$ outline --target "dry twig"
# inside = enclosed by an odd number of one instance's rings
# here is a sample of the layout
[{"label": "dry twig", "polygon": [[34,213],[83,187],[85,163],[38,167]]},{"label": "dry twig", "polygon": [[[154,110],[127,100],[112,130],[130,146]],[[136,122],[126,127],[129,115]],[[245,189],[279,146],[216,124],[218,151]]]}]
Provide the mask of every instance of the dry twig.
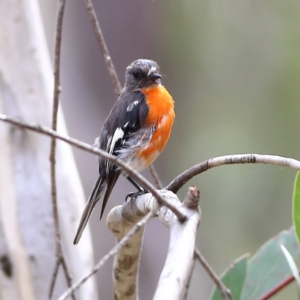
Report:
[{"label": "dry twig", "polygon": [[188,294],[189,289],[193,273],[195,267],[196,259],[195,255],[194,255],[192,264],[189,275],[188,280],[185,286],[185,293],[183,297],[183,300],[187,300]]},{"label": "dry twig", "polygon": [[120,95],[121,91],[121,85],[116,71],[110,55],[107,46],[100,26],[91,0],[84,0],[85,2],[88,13],[93,25],[94,31],[96,37],[102,53],[110,76],[113,84],[115,93],[117,97]]},{"label": "dry twig", "polygon": [[206,271],[216,285],[220,292],[224,300],[234,300],[230,291],[223,283],[202,255],[200,251],[197,249],[195,249],[194,254]]},{"label": "dry twig", "polygon": [[155,167],[154,167],[152,163],[149,167],[149,170],[152,177],[154,181],[155,185],[157,188],[158,189],[162,189],[163,187],[162,182],[161,182],[157,172],[156,171]]},{"label": "dry twig", "polygon": [[[49,292],[49,298],[51,300],[60,264],[62,264],[68,287],[71,286],[72,282],[70,274],[66,264],[62,249],[58,214],[57,201],[56,178],[56,170],[55,166],[56,162],[55,158],[56,150],[56,138],[52,137],[51,141],[50,156],[50,164],[51,186],[51,194],[53,214],[55,235],[56,253],[56,261],[50,285]],[[59,95],[61,90],[60,81],[60,56],[61,50],[62,28],[65,4],[65,0],[59,0],[58,5],[58,11],[56,27],[55,45],[54,62],[54,92],[53,101],[52,124],[52,130],[56,131],[57,127],[57,117],[59,102]],[[75,300],[76,299],[74,294],[72,294],[72,299]]]},{"label": "dry twig", "polygon": [[229,155],[212,158],[196,165],[188,169],[179,175],[169,183],[165,188],[175,193],[179,192],[178,191],[184,184],[195,176],[206,171],[215,167],[224,165],[233,164],[252,164],[259,163],[268,164],[272,164],[289,167],[300,170],[300,161],[290,158],[272,155],[248,154],[239,154],[237,155]]}]

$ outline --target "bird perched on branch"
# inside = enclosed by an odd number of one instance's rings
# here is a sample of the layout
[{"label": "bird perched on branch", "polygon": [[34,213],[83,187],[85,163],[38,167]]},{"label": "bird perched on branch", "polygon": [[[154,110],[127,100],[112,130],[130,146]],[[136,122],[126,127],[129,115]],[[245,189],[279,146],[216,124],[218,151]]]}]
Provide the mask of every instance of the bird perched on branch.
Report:
[{"label": "bird perched on branch", "polygon": [[[150,165],[159,155],[163,150],[169,138],[175,116],[174,109],[174,102],[171,96],[166,89],[161,83],[161,76],[158,64],[152,60],[144,59],[140,59],[131,63],[126,69],[126,79],[124,87],[120,95],[109,114],[103,126],[100,137],[96,141],[99,148],[117,157],[127,163],[137,171],[141,171]],[[100,217],[101,218],[109,197],[116,182],[122,170],[111,162],[100,157],[99,160],[99,176],[95,183],[94,187],[82,215],[78,229],[74,240],[74,244],[78,243],[95,205],[103,195],[103,202]],[[132,196],[148,192],[130,177],[124,174],[127,178],[138,190],[138,192],[130,194]]]}]

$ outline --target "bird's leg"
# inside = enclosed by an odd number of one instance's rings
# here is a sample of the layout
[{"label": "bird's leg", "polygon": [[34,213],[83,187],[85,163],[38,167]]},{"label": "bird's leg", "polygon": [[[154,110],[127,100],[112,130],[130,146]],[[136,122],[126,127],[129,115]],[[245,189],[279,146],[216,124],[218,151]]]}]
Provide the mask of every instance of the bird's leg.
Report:
[{"label": "bird's leg", "polygon": [[127,178],[129,182],[133,184],[138,190],[137,192],[132,192],[128,194],[125,198],[126,203],[127,202],[129,198],[135,198],[143,194],[148,193],[148,191],[146,190],[137,183],[134,179],[129,176],[125,177]]}]

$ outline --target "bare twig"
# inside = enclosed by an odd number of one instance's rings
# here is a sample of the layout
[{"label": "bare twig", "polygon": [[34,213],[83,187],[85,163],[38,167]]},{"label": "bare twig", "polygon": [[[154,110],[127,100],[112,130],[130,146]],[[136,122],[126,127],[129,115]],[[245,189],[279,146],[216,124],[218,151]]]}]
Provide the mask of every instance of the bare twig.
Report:
[{"label": "bare twig", "polygon": [[219,290],[224,300],[234,300],[230,291],[223,283],[202,255],[200,251],[196,248],[195,249],[194,254],[196,258],[197,258],[204,268],[215,284]]},{"label": "bare twig", "polygon": [[196,259],[195,255],[194,255],[192,264],[189,275],[188,280],[185,286],[185,293],[183,299],[183,300],[187,300],[188,294],[189,289],[193,273],[195,267]]},{"label": "bare twig", "polygon": [[175,193],[188,181],[195,176],[203,172],[218,166],[232,164],[252,164],[256,163],[271,164],[290,167],[295,169],[300,170],[300,161],[290,158],[272,155],[248,154],[239,154],[237,155],[229,155],[217,157],[207,160],[196,165],[188,169],[179,175],[168,184],[167,189]]},{"label": "bare twig", "polygon": [[114,88],[115,93],[117,97],[120,95],[121,91],[121,85],[110,55],[107,46],[100,26],[91,0],[84,0],[85,2],[88,13],[93,25],[94,31],[95,34],[102,53],[106,64],[108,69],[109,74],[111,78]]},{"label": "bare twig", "polygon": [[162,182],[161,182],[157,172],[156,171],[155,167],[154,167],[152,163],[149,167],[149,170],[152,177],[154,181],[155,185],[158,189],[162,189],[163,187]]},{"label": "bare twig", "polygon": [[60,260],[57,258],[55,262],[55,265],[51,280],[49,289],[48,298],[49,299],[51,299],[53,294],[55,283],[57,276],[60,264]]},{"label": "bare twig", "polygon": [[[58,272],[59,265],[62,264],[68,287],[72,285],[71,277],[64,258],[62,249],[58,215],[57,201],[56,178],[55,158],[56,150],[56,138],[52,137],[51,141],[50,156],[51,191],[52,204],[54,224],[55,235],[56,253],[57,259],[54,270],[50,285],[49,294],[49,298],[51,300]],[[58,0],[58,11],[56,27],[55,45],[54,62],[54,94],[53,101],[52,124],[52,130],[56,131],[57,127],[57,115],[59,103],[59,95],[61,90],[60,81],[60,58],[61,48],[62,28],[64,12],[65,4],[65,0]],[[72,294],[72,299],[75,300],[76,299],[74,294]]]},{"label": "bare twig", "polygon": [[98,148],[72,138],[62,135],[51,129],[47,127],[41,125],[29,123],[12,118],[2,114],[0,114],[0,120],[17,126],[23,128],[49,136],[63,141],[76,147],[86,151],[102,157],[112,162],[126,171],[127,174],[134,179],[143,187],[151,193],[156,199],[160,206],[164,206],[170,209],[177,217],[180,222],[184,222],[186,220],[186,216],[176,207],[171,204],[164,199],[150,182],[143,177],[140,173],[135,170],[123,161],[108,153]]},{"label": "bare twig", "polygon": [[108,259],[115,255],[118,251],[124,247],[127,243],[139,230],[143,228],[146,223],[153,217],[153,213],[149,212],[143,219],[134,225],[134,226],[124,238],[122,238],[120,242],[115,245],[94,267],[91,271],[91,272],[84,276],[70,287],[69,289],[65,291],[61,297],[57,300],[63,300],[67,298],[70,294],[76,290],[87,280],[99,270],[104,264]]}]

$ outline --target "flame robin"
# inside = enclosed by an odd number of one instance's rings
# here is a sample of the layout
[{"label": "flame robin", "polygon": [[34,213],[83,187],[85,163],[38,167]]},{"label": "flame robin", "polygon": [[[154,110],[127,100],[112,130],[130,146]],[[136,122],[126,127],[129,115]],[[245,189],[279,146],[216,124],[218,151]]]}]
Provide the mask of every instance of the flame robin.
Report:
[{"label": "flame robin", "polygon": [[[174,102],[170,94],[161,83],[161,76],[158,64],[152,60],[144,59],[138,59],[129,65],[126,69],[126,78],[125,85],[119,97],[115,103],[103,126],[100,137],[96,140],[97,146],[101,149],[117,157],[127,163],[137,171],[141,171],[150,165],[159,155],[163,150],[169,138],[175,116],[174,109]],[[82,215],[78,229],[74,240],[74,244],[78,243],[95,205],[104,194],[100,218],[102,217],[107,201],[118,178],[121,173],[121,169],[112,163],[100,157],[99,162],[99,175]],[[130,193],[131,196],[147,192],[141,186],[130,177],[124,174],[131,183],[138,189],[138,193]]]}]

